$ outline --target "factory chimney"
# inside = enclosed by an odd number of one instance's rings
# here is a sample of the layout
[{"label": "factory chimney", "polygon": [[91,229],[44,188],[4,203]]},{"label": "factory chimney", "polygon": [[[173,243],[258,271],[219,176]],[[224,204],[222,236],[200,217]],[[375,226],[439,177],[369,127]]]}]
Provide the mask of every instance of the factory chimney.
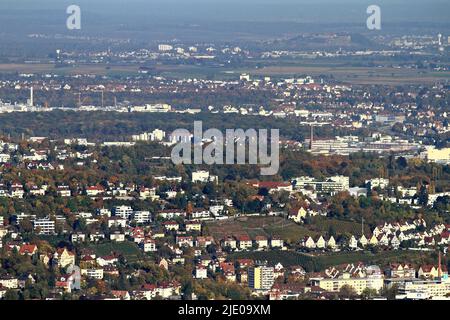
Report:
[{"label": "factory chimney", "polygon": [[34,103],[34,97],[33,88],[31,85],[30,92],[30,98],[29,103],[30,107],[33,107]]},{"label": "factory chimney", "polygon": [[438,265],[438,278],[440,279],[442,276],[442,267],[441,263],[442,265],[441,257],[441,253],[439,250]]},{"label": "factory chimney", "polygon": [[311,150],[313,149],[314,133],[314,127],[311,123],[310,130],[310,142],[309,149]]}]

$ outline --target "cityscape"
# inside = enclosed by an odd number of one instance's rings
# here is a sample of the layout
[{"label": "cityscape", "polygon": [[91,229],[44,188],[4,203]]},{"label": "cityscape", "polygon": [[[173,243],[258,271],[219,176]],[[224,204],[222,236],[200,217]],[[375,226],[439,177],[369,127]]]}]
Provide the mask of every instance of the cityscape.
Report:
[{"label": "cityscape", "polygon": [[[170,14],[176,3],[132,4],[123,21],[116,22],[125,2],[111,0],[111,7],[103,12],[100,4],[80,0],[78,5],[45,0],[39,6],[28,0],[18,4],[8,0],[0,5],[0,300],[168,300],[172,301],[245,300],[257,301],[304,300],[450,300],[450,103],[450,18],[437,0],[407,9],[414,21],[405,21],[386,0],[373,7],[348,0],[336,11],[349,12],[337,18],[325,9],[322,21],[316,15],[320,4],[305,0],[304,22],[295,17],[291,0],[245,3],[242,11],[259,8],[246,17],[233,1],[214,4],[193,0],[191,10],[183,3]],[[158,5],[149,22],[140,11]],[[30,24],[16,22],[19,15]]]}]

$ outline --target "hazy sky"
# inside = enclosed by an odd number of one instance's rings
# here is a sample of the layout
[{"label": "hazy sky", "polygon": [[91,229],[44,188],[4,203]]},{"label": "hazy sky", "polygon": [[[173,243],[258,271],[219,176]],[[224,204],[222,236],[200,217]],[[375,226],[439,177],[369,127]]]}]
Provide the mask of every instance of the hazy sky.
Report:
[{"label": "hazy sky", "polygon": [[[367,17],[366,9],[369,5],[376,4],[380,6],[382,11],[382,20],[385,25],[398,25],[409,28],[417,23],[440,24],[445,34],[450,28],[450,0],[0,0],[0,33],[28,32],[64,32],[67,5],[78,4],[82,9],[83,32],[90,33],[98,33],[105,30],[156,31],[163,33],[169,30],[171,36],[177,36],[182,25],[199,26],[204,30],[218,29],[232,29],[239,32],[242,24],[246,23],[247,33],[251,27],[249,23],[257,22],[266,25],[259,30],[270,31],[286,23],[305,24],[313,24],[320,27],[333,24],[354,25],[364,28]],[[291,27],[283,25],[283,32]]]},{"label": "hazy sky", "polygon": [[171,19],[183,21],[220,19],[226,21],[264,21],[271,20],[315,22],[351,22],[365,16],[365,9],[368,5],[376,4],[381,7],[387,21],[450,21],[450,0],[0,0],[0,12],[6,13],[11,12],[29,14],[33,11],[52,16],[55,11],[64,12],[64,8],[71,4],[77,4],[88,13],[113,16],[119,18],[126,19],[130,16],[145,17],[156,19]]}]

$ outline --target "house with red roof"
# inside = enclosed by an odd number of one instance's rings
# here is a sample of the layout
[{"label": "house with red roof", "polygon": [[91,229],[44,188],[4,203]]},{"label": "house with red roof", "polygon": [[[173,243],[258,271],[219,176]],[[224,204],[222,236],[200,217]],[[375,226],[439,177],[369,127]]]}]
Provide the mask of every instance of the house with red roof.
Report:
[{"label": "house with red roof", "polygon": [[125,290],[112,290],[111,293],[114,297],[119,299],[122,300],[130,300],[131,298],[129,292]]},{"label": "house with red roof", "polygon": [[174,221],[167,221],[163,223],[165,230],[170,231],[175,231],[179,230],[180,226],[179,223],[178,223]]},{"label": "house with red roof", "polygon": [[90,186],[86,188],[86,194],[91,197],[100,195],[105,193],[105,189],[101,186]]},{"label": "house with red roof", "polygon": [[261,236],[255,236],[255,244],[259,247],[257,248],[263,249],[268,248],[268,241],[267,237],[259,235]]},{"label": "house with red roof", "polygon": [[246,250],[252,248],[252,242],[251,238],[247,235],[241,235],[237,237],[238,242],[238,246],[240,250]]},{"label": "house with red roof", "polygon": [[37,253],[38,249],[37,245],[33,244],[25,244],[20,247],[19,252],[20,255],[26,255],[31,256]]},{"label": "house with red roof", "polygon": [[71,274],[67,275],[63,275],[59,277],[55,283],[55,287],[58,289],[62,289],[64,292],[71,293],[74,288],[75,278],[74,274]]},{"label": "house with red roof", "polygon": [[268,190],[269,193],[281,192],[282,191],[291,192],[293,191],[293,187],[291,183],[289,182],[280,182],[262,181],[258,181],[256,182],[252,182],[251,184],[252,186],[260,189],[264,189]]}]

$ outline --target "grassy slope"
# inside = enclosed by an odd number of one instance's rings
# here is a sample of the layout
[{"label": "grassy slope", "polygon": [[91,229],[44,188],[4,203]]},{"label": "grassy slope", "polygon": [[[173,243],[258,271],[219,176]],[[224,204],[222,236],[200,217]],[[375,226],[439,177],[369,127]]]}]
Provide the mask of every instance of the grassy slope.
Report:
[{"label": "grassy slope", "polygon": [[431,253],[406,251],[387,251],[374,254],[369,252],[344,252],[340,253],[324,254],[316,256],[288,251],[272,251],[268,252],[244,252],[236,253],[231,256],[232,259],[247,258],[258,260],[265,260],[272,264],[280,263],[287,267],[295,265],[299,265],[303,267],[308,271],[321,271],[330,266],[351,263],[362,262],[368,264],[378,264],[383,267],[390,263],[397,262],[409,262],[417,264],[428,263],[431,259]]}]

